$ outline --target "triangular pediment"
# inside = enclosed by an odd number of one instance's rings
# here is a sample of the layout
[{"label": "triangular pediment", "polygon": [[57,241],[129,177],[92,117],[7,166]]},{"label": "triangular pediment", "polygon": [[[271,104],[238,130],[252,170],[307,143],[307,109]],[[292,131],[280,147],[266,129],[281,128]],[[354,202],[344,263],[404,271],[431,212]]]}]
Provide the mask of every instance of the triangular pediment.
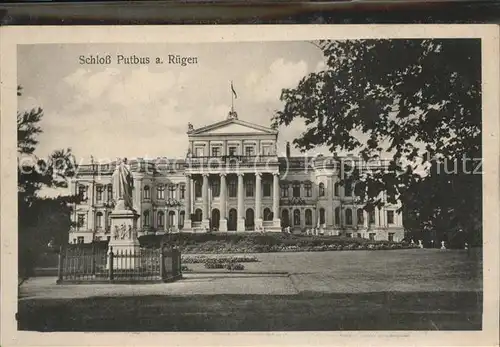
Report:
[{"label": "triangular pediment", "polygon": [[204,135],[236,134],[276,134],[276,131],[273,129],[265,127],[255,124],[243,121],[236,119],[232,119],[216,123],[191,131],[190,135]]}]

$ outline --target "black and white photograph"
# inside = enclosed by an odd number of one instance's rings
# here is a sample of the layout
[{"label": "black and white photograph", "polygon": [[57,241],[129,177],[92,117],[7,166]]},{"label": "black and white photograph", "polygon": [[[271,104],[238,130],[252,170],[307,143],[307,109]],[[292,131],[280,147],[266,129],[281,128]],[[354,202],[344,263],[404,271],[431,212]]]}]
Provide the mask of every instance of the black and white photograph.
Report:
[{"label": "black and white photograph", "polygon": [[[478,333],[468,340],[442,336],[441,345],[481,345],[481,333],[498,332],[498,270],[498,246],[498,170],[487,161],[498,154],[498,83],[498,27],[478,26],[468,33],[464,25],[440,33],[439,26],[413,27],[397,34],[382,26],[384,35],[358,27],[355,35],[345,26],[322,36],[299,31],[258,27],[243,39],[242,29],[224,39],[208,29],[203,40],[174,38],[122,39],[86,39],[85,29],[74,42],[50,37],[46,43],[27,38],[14,46],[11,72],[3,74],[2,97],[15,105],[2,110],[2,135],[9,132],[11,139],[2,142],[2,153],[9,152],[8,166],[2,162],[2,205],[10,204],[8,231],[6,210],[2,212],[2,279],[11,278],[13,293],[1,295],[13,305],[14,315],[7,317],[17,333],[79,333],[170,333],[373,332]],[[3,333],[2,344],[12,345],[11,337]],[[17,113],[17,134],[13,128],[13,112]],[[486,313],[497,312],[492,325]],[[491,335],[483,345],[494,345]]]}]

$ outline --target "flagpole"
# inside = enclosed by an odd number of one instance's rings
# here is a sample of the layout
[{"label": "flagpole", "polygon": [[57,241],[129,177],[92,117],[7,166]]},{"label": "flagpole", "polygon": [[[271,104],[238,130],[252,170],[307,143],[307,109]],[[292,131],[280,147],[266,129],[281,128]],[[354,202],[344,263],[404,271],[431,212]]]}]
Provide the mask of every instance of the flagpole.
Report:
[{"label": "flagpole", "polygon": [[230,90],[231,96],[231,112],[234,112],[234,99],[233,86],[233,82],[231,79],[231,86]]}]

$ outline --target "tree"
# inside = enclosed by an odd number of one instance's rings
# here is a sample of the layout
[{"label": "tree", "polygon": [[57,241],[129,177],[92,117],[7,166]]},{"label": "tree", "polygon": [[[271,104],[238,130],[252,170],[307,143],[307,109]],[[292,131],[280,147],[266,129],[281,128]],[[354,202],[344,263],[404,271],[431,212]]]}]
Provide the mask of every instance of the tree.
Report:
[{"label": "tree", "polygon": [[276,125],[288,125],[296,119],[305,120],[306,130],[293,144],[305,151],[325,144],[334,154],[338,151],[358,151],[363,160],[369,161],[378,157],[383,150],[391,157],[388,166],[381,170],[353,170],[352,174],[344,177],[342,181],[357,180],[356,190],[367,210],[383,204],[381,191],[385,191],[388,202],[402,201],[407,228],[411,231],[422,230],[445,231],[466,230],[472,233],[481,232],[482,175],[473,173],[481,164],[481,42],[474,39],[400,40],[370,40],[320,41],[319,46],[323,51],[327,66],[324,71],[312,73],[302,79],[296,88],[282,90],[281,96],[284,106],[273,118]]},{"label": "tree", "polygon": [[[40,107],[28,111],[17,113],[18,187],[18,248],[19,278],[24,280],[32,275],[38,256],[46,249],[46,245],[51,242],[55,245],[61,245],[67,241],[70,224],[70,203],[78,201],[78,196],[67,196],[50,199],[39,196],[39,192],[43,187],[58,188],[67,188],[67,179],[75,174],[75,160],[70,149],[56,150],[47,158],[39,158],[34,154],[38,143],[37,136],[43,132],[39,124],[43,116],[43,111]],[[21,96],[21,87],[18,87],[18,96]]]}]

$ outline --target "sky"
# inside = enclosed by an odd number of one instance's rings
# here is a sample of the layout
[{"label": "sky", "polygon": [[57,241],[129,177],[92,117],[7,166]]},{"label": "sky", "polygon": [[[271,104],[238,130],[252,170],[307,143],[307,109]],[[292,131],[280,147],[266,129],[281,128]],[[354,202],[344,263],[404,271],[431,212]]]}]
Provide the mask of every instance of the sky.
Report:
[{"label": "sky", "polygon": [[[189,121],[196,128],[226,119],[231,106],[231,79],[238,96],[234,105],[240,119],[270,127],[272,115],[283,106],[279,99],[282,88],[295,88],[301,78],[314,71],[320,71],[325,65],[322,52],[311,42],[260,42],[256,43],[150,44],[102,44],[26,45],[18,46],[18,83],[24,89],[18,105],[19,112],[40,106],[45,110],[41,125],[43,131],[36,152],[37,156],[45,156],[58,148],[71,148],[78,163],[88,163],[91,156],[99,160],[112,160],[117,157],[170,158],[184,158],[188,147],[187,126]],[[306,128],[298,121],[287,127],[280,127],[278,150],[284,154],[286,142],[294,139]],[[156,56],[166,61],[169,54],[196,57],[199,63],[185,66],[155,63]],[[115,57],[119,54],[126,56],[149,57],[152,62],[147,65],[117,64]],[[103,56],[108,54],[113,57],[111,64],[81,64],[79,56]],[[292,156],[300,153],[297,149],[292,148]],[[316,151],[327,154],[323,148]]]}]

